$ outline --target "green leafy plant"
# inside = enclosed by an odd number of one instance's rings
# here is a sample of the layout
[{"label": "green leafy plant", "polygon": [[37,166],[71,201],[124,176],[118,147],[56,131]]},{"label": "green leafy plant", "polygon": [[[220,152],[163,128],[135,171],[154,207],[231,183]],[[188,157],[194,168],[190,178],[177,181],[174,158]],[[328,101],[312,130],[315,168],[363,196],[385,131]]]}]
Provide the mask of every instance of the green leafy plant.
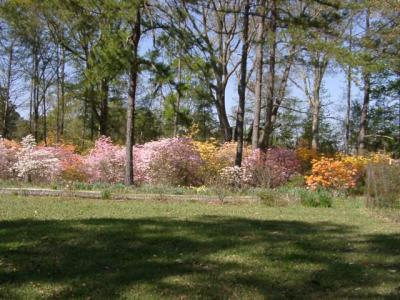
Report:
[{"label": "green leafy plant", "polygon": [[277,202],[277,197],[278,197],[277,193],[270,189],[265,189],[257,193],[257,195],[260,199],[261,203],[268,206],[276,206]]},{"label": "green leafy plant", "polygon": [[110,190],[106,189],[104,190],[102,190],[101,193],[101,198],[105,200],[108,199],[112,198],[111,197],[111,193]]},{"label": "green leafy plant", "polygon": [[327,191],[322,189],[318,189],[314,191],[308,190],[301,190],[299,194],[301,202],[302,205],[308,207],[331,207],[332,205],[332,195]]}]

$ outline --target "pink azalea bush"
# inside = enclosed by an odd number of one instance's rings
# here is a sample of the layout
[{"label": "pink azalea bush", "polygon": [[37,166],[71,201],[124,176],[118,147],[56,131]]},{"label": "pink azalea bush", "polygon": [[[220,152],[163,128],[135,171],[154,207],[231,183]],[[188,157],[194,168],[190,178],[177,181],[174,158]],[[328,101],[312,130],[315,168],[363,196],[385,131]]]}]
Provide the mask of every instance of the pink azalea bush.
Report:
[{"label": "pink azalea bush", "polygon": [[60,160],[55,156],[53,152],[45,147],[38,147],[33,136],[28,134],[21,142],[21,147],[16,154],[18,160],[14,163],[13,168],[16,172],[18,177],[22,178],[27,181],[40,182],[51,182],[56,180],[60,173],[61,169]]},{"label": "pink azalea bush", "polygon": [[[134,157],[133,164],[135,183],[146,183],[184,185],[197,185],[201,183],[199,172],[203,162],[199,154],[193,145],[191,139],[187,138],[175,138],[171,139],[163,139],[135,146],[133,150]],[[114,183],[123,182],[124,176],[125,156],[125,152],[123,147],[113,144],[110,138],[105,137],[101,137],[96,141],[95,146],[85,158],[84,161],[90,182],[103,182]]]},{"label": "pink azalea bush", "polygon": [[136,183],[149,183],[153,181],[151,169],[151,165],[153,158],[156,154],[160,147],[161,141],[152,141],[142,145],[138,145],[134,146],[133,150],[133,154],[134,158],[133,159],[134,179]]},{"label": "pink azalea bush", "polygon": [[95,146],[83,160],[88,176],[88,180],[91,182],[101,182],[116,183],[123,182],[124,178],[125,154],[123,147],[118,145],[114,145],[109,137],[102,136],[95,142]]},{"label": "pink azalea bush", "polygon": [[12,143],[9,141],[0,137],[0,179],[10,179],[15,175],[13,170],[13,166],[17,160],[17,158],[16,154],[18,149],[17,145]]}]

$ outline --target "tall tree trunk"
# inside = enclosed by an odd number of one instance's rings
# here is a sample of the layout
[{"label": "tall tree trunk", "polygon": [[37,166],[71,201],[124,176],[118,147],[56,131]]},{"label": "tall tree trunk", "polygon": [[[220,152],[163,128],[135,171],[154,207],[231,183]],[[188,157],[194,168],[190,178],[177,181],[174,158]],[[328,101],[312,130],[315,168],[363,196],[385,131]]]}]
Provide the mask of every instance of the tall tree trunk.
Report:
[{"label": "tall tree trunk", "polygon": [[47,144],[47,115],[46,98],[46,90],[44,90],[43,93],[42,97],[43,119],[43,140],[46,146]]},{"label": "tall tree trunk", "polygon": [[173,136],[176,137],[178,133],[178,118],[180,107],[181,89],[180,90],[181,78],[181,59],[179,55],[178,60],[178,77],[177,96],[176,103],[174,109],[174,115],[173,132]]},{"label": "tall tree trunk", "polygon": [[[361,113],[360,123],[360,127],[357,142],[358,140],[357,151],[359,155],[363,155],[365,151],[365,140],[367,128],[368,117],[368,113],[370,98],[370,92],[371,88],[370,75],[368,71],[364,69],[363,73],[364,83],[364,92],[363,103]],[[367,8],[366,17],[366,29],[365,31],[367,36],[369,35],[370,25],[370,12]]]},{"label": "tall tree trunk", "polygon": [[[34,89],[34,83],[33,76],[32,76],[30,86],[30,94],[29,111],[29,133],[32,134],[33,132],[33,127],[32,123],[33,113]],[[32,69],[32,73],[33,75],[33,67]]]},{"label": "tall tree trunk", "polygon": [[258,26],[256,35],[256,43],[257,41],[256,50],[256,56],[255,61],[256,75],[255,94],[254,113],[252,129],[252,148],[253,150],[259,147],[259,136],[260,118],[262,98],[262,92],[263,70],[264,48],[264,40],[265,18],[265,8],[266,0],[260,0],[259,4],[258,13],[259,13],[258,20]]},{"label": "tall tree trunk", "polygon": [[243,154],[243,146],[244,124],[245,103],[245,99],[247,80],[247,60],[249,44],[249,39],[248,35],[249,27],[249,15],[250,5],[249,0],[246,0],[245,3],[243,21],[243,31],[242,40],[243,38],[242,51],[240,76],[240,83],[238,91],[239,97],[239,101],[237,119],[236,125],[237,133],[237,147],[236,154],[235,165],[240,167],[242,162]]},{"label": "tall tree trunk", "polygon": [[351,66],[348,66],[347,71],[347,105],[346,109],[345,130],[345,149],[346,153],[350,153],[350,128],[351,108],[351,94],[352,74],[352,70]]},{"label": "tall tree trunk", "polygon": [[33,104],[33,119],[34,137],[36,141],[38,141],[39,129],[39,63],[38,50],[36,45],[35,44],[33,51]]},{"label": "tall tree trunk", "polygon": [[46,99],[47,88],[46,77],[46,71],[45,73],[46,68],[46,64],[43,63],[42,66],[41,74],[41,78],[40,80],[43,86],[42,90],[41,91],[41,97],[42,109],[43,125],[42,123],[43,129],[43,140],[46,146],[47,144],[47,109],[46,104],[47,106]]},{"label": "tall tree trunk", "polygon": [[64,135],[64,131],[65,111],[65,51],[64,47],[62,47],[61,52],[62,52],[61,57],[61,80],[60,84],[61,90],[61,107],[60,126],[60,136],[62,139]]},{"label": "tall tree trunk", "polygon": [[104,135],[107,136],[108,132],[108,100],[109,88],[109,84],[107,79],[103,79],[101,82],[101,91],[100,95],[101,99],[100,106],[100,135]]},{"label": "tall tree trunk", "polygon": [[9,122],[11,110],[10,108],[11,102],[11,92],[12,72],[13,62],[14,46],[13,42],[12,42],[9,48],[9,53],[7,71],[7,79],[6,94],[4,106],[3,128],[3,136],[4,138],[8,138],[9,132]]},{"label": "tall tree trunk", "polygon": [[95,119],[96,109],[94,97],[90,97],[91,104],[90,125],[90,140],[94,140],[95,130]]},{"label": "tall tree trunk", "polygon": [[65,82],[65,49],[60,44],[57,48],[57,68],[56,72],[57,82],[57,99],[56,122],[56,140],[58,144],[63,137],[64,131],[65,107],[65,86],[64,88]]},{"label": "tall tree trunk", "polygon": [[140,7],[137,7],[136,15],[133,23],[132,34],[130,38],[131,45],[132,49],[132,59],[130,68],[129,81],[128,104],[127,113],[126,136],[126,160],[125,165],[125,185],[131,185],[134,183],[133,164],[133,156],[134,134],[134,119],[136,99],[136,95],[137,81],[139,69],[138,51],[138,47],[140,39],[141,33],[141,18]]},{"label": "tall tree trunk", "polygon": [[358,147],[357,151],[359,155],[361,155],[365,154],[365,140],[367,127],[368,117],[368,113],[370,98],[370,88],[371,90],[370,76],[367,72],[364,75],[364,92],[363,103],[361,113],[360,124],[360,128],[358,136]]},{"label": "tall tree trunk", "polygon": [[230,125],[227,115],[226,111],[225,94],[225,88],[224,88],[222,83],[218,84],[217,82],[216,99],[216,105],[219,122],[220,130],[223,137],[224,142],[227,142],[232,140],[232,135],[233,131]]},{"label": "tall tree trunk", "polygon": [[[345,128],[345,152],[349,154],[350,152],[350,126],[351,110],[352,84],[352,68],[350,64],[349,64],[347,68],[347,105],[346,109]],[[353,25],[351,21],[350,25],[350,29],[349,33],[350,37],[349,42],[349,51],[352,52],[352,33]]]},{"label": "tall tree trunk", "polygon": [[81,148],[83,149],[85,145],[86,131],[87,117],[88,99],[87,91],[86,90],[85,95],[83,111],[82,129],[81,134]]},{"label": "tall tree trunk", "polygon": [[60,139],[61,133],[60,135],[61,127],[60,121],[61,119],[61,74],[60,70],[61,64],[60,51],[60,47],[61,46],[57,45],[56,52],[56,59],[57,61],[56,66],[57,64],[56,73],[56,89],[57,93],[56,114],[56,143],[60,143]]},{"label": "tall tree trunk", "polygon": [[312,137],[311,146],[312,150],[319,151],[320,142],[320,118],[321,102],[320,95],[323,77],[325,73],[328,62],[324,56],[322,59],[318,59],[318,65],[314,69],[314,78],[312,94],[312,98],[310,102],[311,114],[312,119],[311,130]]},{"label": "tall tree trunk", "polygon": [[314,93],[314,102],[311,108],[312,120],[312,125],[311,132],[312,136],[311,147],[313,150],[318,151],[319,149],[319,134],[320,114],[320,106],[319,93]]},{"label": "tall tree trunk", "polygon": [[267,149],[270,145],[270,138],[272,131],[272,113],[274,102],[275,76],[276,52],[276,42],[277,20],[277,9],[276,0],[271,0],[271,14],[270,27],[269,29],[271,37],[271,43],[269,53],[269,68],[268,83],[267,98],[265,116],[265,123],[264,130],[262,138],[262,146]]},{"label": "tall tree trunk", "polygon": [[308,98],[310,107],[311,119],[311,133],[312,137],[311,144],[311,148],[316,151],[320,150],[319,149],[319,145],[320,133],[319,131],[320,127],[321,95],[320,95],[323,78],[325,73],[328,66],[329,60],[324,54],[318,53],[311,59],[314,61],[313,72],[313,80],[312,91],[311,86],[308,82],[307,78],[307,74],[303,74],[303,78],[305,86],[305,92]]},{"label": "tall tree trunk", "polygon": [[283,72],[282,78],[275,99],[272,111],[271,120],[272,128],[276,122],[278,115],[279,108],[284,99],[286,93],[287,83],[289,78],[291,67],[292,67],[295,56],[296,47],[297,46],[293,45],[289,53],[289,56],[287,60],[287,63]]},{"label": "tall tree trunk", "polygon": [[233,131],[230,125],[226,111],[225,94],[227,82],[227,63],[228,65],[225,49],[224,39],[225,35],[223,34],[224,30],[224,22],[222,18],[218,17],[216,23],[218,34],[218,49],[219,57],[213,59],[214,72],[216,77],[216,98],[217,102],[216,104],[219,122],[220,128],[221,133],[225,142],[231,141],[232,139]]}]

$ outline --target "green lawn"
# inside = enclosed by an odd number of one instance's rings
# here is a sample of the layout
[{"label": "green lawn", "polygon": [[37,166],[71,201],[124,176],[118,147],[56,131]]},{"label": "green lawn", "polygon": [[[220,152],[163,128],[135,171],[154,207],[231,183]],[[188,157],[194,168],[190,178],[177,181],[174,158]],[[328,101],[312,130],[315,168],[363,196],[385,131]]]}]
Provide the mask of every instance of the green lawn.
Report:
[{"label": "green lawn", "polygon": [[297,207],[271,208],[261,205],[227,205],[192,203],[140,202],[124,202],[18,197],[2,196],[0,200],[0,299],[58,298],[95,299],[123,298],[128,299],[191,299],[195,298],[230,299],[341,299],[345,298],[378,299],[400,299],[400,225],[372,217],[357,203],[336,203],[334,208],[321,209]]}]

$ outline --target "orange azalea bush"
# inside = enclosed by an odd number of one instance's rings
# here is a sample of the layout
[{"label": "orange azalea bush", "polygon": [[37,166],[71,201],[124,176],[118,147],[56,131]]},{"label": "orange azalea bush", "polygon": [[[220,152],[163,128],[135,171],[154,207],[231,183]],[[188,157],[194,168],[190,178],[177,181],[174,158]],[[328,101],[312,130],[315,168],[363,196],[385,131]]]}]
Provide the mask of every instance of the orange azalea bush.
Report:
[{"label": "orange azalea bush", "polygon": [[386,164],[390,164],[392,160],[390,156],[386,154],[375,153],[369,156],[347,155],[340,153],[331,158],[323,157],[312,161],[311,175],[306,177],[306,183],[310,188],[314,189],[320,186],[327,188],[342,189],[347,189],[355,187],[358,182],[364,177],[367,165],[381,163]]},{"label": "orange azalea bush", "polygon": [[356,167],[349,162],[344,161],[333,158],[322,157],[321,159],[312,161],[312,166],[311,175],[306,177],[306,184],[312,189],[316,189],[317,187],[321,187],[337,189],[347,189],[352,188],[356,186],[359,172]]}]

